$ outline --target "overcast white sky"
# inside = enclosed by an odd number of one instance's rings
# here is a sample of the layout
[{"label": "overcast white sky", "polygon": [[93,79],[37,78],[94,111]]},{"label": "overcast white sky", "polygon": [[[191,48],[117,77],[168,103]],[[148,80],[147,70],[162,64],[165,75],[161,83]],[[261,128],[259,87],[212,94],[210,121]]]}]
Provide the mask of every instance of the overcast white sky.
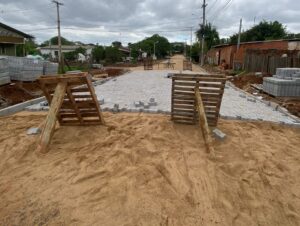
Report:
[{"label": "overcast white sky", "polygon": [[[194,29],[198,28],[202,15],[202,11],[201,6],[204,0],[59,0],[64,4],[60,9],[61,16],[62,36],[74,41],[80,41],[88,43],[111,44],[112,41],[118,40],[125,44],[129,42],[134,42],[157,33],[166,37],[171,41],[186,41],[190,44],[190,26]],[[243,29],[247,29],[264,19],[268,21],[273,20],[277,20],[285,25],[289,32],[300,33],[300,0],[207,0],[207,20],[215,25],[221,37],[227,37],[237,32],[240,18],[243,18]],[[36,37],[36,42],[42,42],[57,34],[56,25],[56,9],[54,4],[49,0],[0,0],[0,21],[6,24]]]}]

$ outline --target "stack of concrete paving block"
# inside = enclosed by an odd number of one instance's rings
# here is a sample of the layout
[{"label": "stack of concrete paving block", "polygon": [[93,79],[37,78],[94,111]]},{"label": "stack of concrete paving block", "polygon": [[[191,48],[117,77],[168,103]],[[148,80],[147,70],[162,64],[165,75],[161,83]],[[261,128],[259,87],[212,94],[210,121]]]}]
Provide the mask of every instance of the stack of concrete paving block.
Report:
[{"label": "stack of concrete paving block", "polygon": [[9,74],[8,66],[8,62],[7,59],[3,58],[0,58],[0,85],[2,85],[7,84],[11,82]]},{"label": "stack of concrete paving block", "polygon": [[6,58],[8,62],[8,67],[9,75],[11,80],[24,81],[34,81],[42,75],[46,75],[57,74],[58,64],[42,60],[23,57],[18,57],[6,56]]},{"label": "stack of concrete paving block", "polygon": [[294,97],[300,97],[300,68],[277,68],[276,73],[277,74],[272,77],[270,77],[264,78],[263,85],[263,89],[265,92],[270,94],[274,96],[280,96],[285,97],[283,96]]},{"label": "stack of concrete paving block", "polygon": [[33,59],[21,57],[12,57],[10,56],[6,58],[8,59],[9,73],[11,80],[24,81],[34,81],[40,76],[43,74],[43,60]]},{"label": "stack of concrete paving block", "polygon": [[56,75],[58,72],[58,63],[54,63],[47,61],[45,61],[43,67],[44,65],[43,74],[46,75]]}]

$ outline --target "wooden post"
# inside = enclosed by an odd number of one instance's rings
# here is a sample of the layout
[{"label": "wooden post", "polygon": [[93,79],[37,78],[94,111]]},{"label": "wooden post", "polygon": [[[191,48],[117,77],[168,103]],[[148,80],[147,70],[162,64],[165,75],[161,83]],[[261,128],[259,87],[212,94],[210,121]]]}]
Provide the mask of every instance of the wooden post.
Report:
[{"label": "wooden post", "polygon": [[91,94],[93,100],[96,104],[95,103],[96,107],[96,108],[99,113],[99,118],[100,120],[102,125],[106,125],[105,124],[104,118],[99,105],[98,102],[97,97],[95,93],[95,91],[90,78],[88,76],[87,78],[87,86]]},{"label": "wooden post", "polygon": [[57,115],[62,104],[65,96],[67,86],[67,82],[61,82],[59,83],[58,83],[54,93],[50,107],[49,112],[46,119],[45,125],[42,132],[40,141],[38,147],[38,151],[45,153],[47,152],[47,148],[50,142],[55,129],[56,119],[57,121]]},{"label": "wooden post", "polygon": [[210,136],[210,133],[207,121],[205,112],[204,107],[198,86],[196,86],[195,89],[195,98],[196,108],[198,112],[199,121],[200,127],[201,127],[203,136],[208,153],[214,154],[214,149],[212,146],[212,140]]}]

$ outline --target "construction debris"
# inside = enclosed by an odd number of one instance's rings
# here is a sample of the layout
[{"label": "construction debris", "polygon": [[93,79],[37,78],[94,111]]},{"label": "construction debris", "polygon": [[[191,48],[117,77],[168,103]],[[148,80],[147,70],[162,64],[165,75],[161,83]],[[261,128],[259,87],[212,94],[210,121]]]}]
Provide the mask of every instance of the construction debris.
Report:
[{"label": "construction debris", "polygon": [[34,128],[29,128],[27,131],[27,135],[36,135],[41,133],[41,129],[39,128],[32,127]]},{"label": "construction debris", "polygon": [[216,128],[212,131],[212,132],[215,138],[219,139],[220,140],[224,140],[226,138],[226,134],[222,132],[222,131]]}]

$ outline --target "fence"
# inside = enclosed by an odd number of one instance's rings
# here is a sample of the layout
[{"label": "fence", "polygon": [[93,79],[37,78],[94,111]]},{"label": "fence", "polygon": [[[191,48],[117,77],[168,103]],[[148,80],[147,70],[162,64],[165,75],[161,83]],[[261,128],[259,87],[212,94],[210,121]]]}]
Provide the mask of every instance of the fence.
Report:
[{"label": "fence", "polygon": [[244,68],[246,71],[255,72],[263,72],[268,73],[274,75],[276,72],[276,68],[285,68],[289,67],[293,68],[294,67],[300,67],[300,59],[299,55],[300,51],[277,50],[247,50],[244,61]]}]

